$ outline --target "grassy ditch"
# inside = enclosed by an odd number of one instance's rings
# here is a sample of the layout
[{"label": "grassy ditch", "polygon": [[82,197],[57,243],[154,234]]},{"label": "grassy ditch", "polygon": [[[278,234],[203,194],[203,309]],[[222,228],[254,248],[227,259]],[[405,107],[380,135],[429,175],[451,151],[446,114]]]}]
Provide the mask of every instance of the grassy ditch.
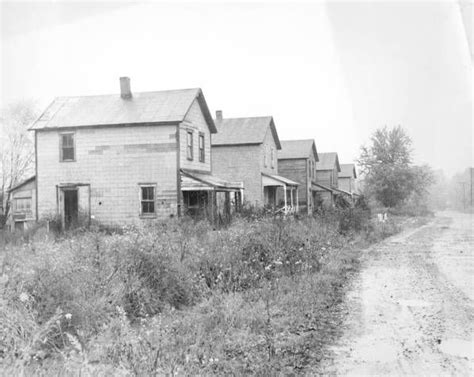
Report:
[{"label": "grassy ditch", "polygon": [[399,231],[398,219],[393,219],[383,225],[364,219],[351,220],[352,213],[337,213],[321,217],[285,220],[261,217],[237,220],[226,229],[214,230],[206,222],[174,221],[153,229],[125,228],[119,233],[109,234],[98,231],[81,231],[55,238],[44,234],[30,237],[27,243],[6,245],[0,272],[0,367],[8,374],[79,375],[203,375],[244,374],[267,375],[301,373],[315,370],[319,361],[326,356],[326,346],[338,336],[341,319],[340,310],[348,280],[358,268],[360,250],[369,244]]}]

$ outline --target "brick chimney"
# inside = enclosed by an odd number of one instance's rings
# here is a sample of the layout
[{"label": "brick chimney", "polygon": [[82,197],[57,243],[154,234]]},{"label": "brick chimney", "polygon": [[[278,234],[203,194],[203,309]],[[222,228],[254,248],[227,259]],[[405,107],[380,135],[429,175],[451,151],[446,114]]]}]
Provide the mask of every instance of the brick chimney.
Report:
[{"label": "brick chimney", "polygon": [[120,77],[120,82],[121,98],[124,99],[128,99],[132,98],[132,95],[130,85],[130,78],[128,77]]},{"label": "brick chimney", "polygon": [[222,110],[217,110],[216,113],[216,120],[220,120],[220,122],[223,118],[223,114]]}]

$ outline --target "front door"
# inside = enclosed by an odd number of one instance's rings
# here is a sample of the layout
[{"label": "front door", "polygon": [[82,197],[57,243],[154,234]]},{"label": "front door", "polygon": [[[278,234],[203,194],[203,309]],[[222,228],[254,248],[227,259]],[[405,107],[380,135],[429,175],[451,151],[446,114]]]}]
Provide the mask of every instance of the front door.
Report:
[{"label": "front door", "polygon": [[69,229],[77,224],[78,220],[78,189],[69,189],[64,191],[64,221],[65,229]]},{"label": "front door", "polygon": [[265,186],[264,189],[264,196],[265,204],[266,206],[275,207],[276,205],[276,187],[274,186]]}]

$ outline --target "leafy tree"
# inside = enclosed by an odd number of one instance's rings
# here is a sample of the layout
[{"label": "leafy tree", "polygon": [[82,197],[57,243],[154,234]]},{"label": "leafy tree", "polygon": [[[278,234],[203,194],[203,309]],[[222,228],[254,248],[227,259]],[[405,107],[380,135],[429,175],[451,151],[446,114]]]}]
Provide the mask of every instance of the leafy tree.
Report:
[{"label": "leafy tree", "polygon": [[396,127],[391,129],[386,127],[376,130],[370,140],[370,145],[362,147],[361,155],[358,161],[364,176],[364,184],[368,193],[373,195],[378,202],[387,207],[394,207],[401,204],[411,197],[421,198],[425,195],[433,180],[433,174],[430,166],[412,166],[412,155],[411,140],[405,131],[400,125]]},{"label": "leafy tree", "polygon": [[17,102],[1,110],[0,121],[0,196],[5,204],[3,220],[0,217],[0,227],[3,226],[10,210],[10,189],[33,173],[34,151],[34,145],[32,138],[27,129],[37,117],[38,113],[34,105],[30,102]]}]

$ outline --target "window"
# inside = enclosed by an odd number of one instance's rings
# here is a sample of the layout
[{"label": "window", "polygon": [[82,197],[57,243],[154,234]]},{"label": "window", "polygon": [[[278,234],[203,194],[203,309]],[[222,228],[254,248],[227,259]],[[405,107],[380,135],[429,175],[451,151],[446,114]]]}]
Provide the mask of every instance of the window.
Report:
[{"label": "window", "polygon": [[16,213],[20,213],[31,212],[31,198],[15,198],[14,201],[14,212]]},{"label": "window", "polygon": [[75,152],[74,133],[69,133],[65,134],[60,134],[60,160],[63,161],[74,161],[75,159]]},{"label": "window", "polygon": [[275,166],[274,149],[272,146],[271,151],[271,167],[274,168]]},{"label": "window", "polygon": [[141,185],[140,188],[141,213],[141,215],[154,215],[155,213],[155,186],[149,185]]},{"label": "window", "polygon": [[193,133],[192,131],[188,131],[187,134],[187,159],[189,160],[193,160]]},{"label": "window", "polygon": [[267,167],[267,154],[266,147],[263,152],[265,153],[263,153],[264,155],[264,167]]},{"label": "window", "polygon": [[205,142],[204,135],[205,134],[201,133],[199,135],[199,161],[201,162],[205,162]]}]

